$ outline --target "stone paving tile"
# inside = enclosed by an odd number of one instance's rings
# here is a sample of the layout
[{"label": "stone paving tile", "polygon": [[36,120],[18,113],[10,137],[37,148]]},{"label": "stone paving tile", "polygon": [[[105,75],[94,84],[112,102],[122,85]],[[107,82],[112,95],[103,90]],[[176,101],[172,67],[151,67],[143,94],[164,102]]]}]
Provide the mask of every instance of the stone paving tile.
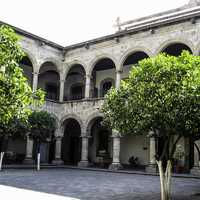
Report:
[{"label": "stone paving tile", "polygon": [[[0,184],[3,185],[13,186],[18,188],[22,188],[65,196],[77,198],[81,200],[150,200],[160,200],[160,190],[159,177],[155,176],[149,176],[129,174],[121,174],[105,172],[87,171],[82,170],[64,169],[45,169],[38,172],[31,170],[5,170],[0,173]],[[172,191],[174,200],[200,200],[200,179],[173,178],[172,183],[173,184]]]}]

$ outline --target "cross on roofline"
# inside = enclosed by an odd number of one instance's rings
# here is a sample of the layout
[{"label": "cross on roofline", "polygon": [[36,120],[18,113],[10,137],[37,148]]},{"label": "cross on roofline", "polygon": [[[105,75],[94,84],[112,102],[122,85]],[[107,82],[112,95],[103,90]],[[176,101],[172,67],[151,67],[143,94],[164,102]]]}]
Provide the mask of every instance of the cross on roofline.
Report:
[{"label": "cross on roofline", "polygon": [[119,30],[117,31],[121,31],[121,22],[120,17],[117,17],[116,22],[115,20],[116,24],[114,24],[114,28],[115,27]]}]

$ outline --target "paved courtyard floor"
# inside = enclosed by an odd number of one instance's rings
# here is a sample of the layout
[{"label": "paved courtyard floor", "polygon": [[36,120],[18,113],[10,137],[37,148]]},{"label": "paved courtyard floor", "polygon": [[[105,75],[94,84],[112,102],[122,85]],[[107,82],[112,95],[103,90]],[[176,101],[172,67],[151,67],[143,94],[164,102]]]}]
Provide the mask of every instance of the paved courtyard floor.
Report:
[{"label": "paved courtyard floor", "polygon": [[[46,193],[59,195],[65,197],[70,197],[82,200],[160,200],[160,185],[158,176],[137,175],[131,174],[124,174],[105,172],[92,171],[72,169],[44,169],[39,172],[32,170],[10,170],[6,169],[0,173],[0,186],[10,186]],[[200,179],[182,178],[172,178],[172,191],[174,200],[200,200]],[[2,192],[0,187],[0,194]],[[42,199],[41,197],[36,199]]]}]

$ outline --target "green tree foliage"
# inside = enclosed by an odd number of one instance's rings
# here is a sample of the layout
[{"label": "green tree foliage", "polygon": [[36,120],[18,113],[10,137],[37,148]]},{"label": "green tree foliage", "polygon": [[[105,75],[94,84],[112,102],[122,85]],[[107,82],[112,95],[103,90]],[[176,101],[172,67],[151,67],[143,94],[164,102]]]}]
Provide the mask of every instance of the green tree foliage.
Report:
[{"label": "green tree foliage", "polygon": [[21,69],[19,64],[23,57],[24,53],[19,45],[19,38],[11,28],[7,26],[0,26],[0,112],[1,138],[1,142],[4,147],[0,157],[0,171],[2,168],[2,162],[4,154],[7,145],[3,145],[8,142],[8,137],[15,134],[20,133],[15,131],[9,126],[14,124],[14,120],[26,121],[28,117],[31,113],[31,106],[36,105],[41,105],[44,99],[44,93],[40,90],[35,91],[33,92],[26,79],[23,74],[23,70]]},{"label": "green tree foliage", "polygon": [[[200,57],[191,55],[185,51],[178,57],[170,56],[163,54],[158,55],[157,57],[145,59],[138,64],[138,66],[134,66],[131,71],[127,80],[121,82],[121,85],[119,89],[112,88],[106,96],[102,110],[105,117],[105,121],[111,128],[116,129],[123,135],[129,134],[136,135],[141,134],[159,137],[163,138],[165,142],[162,153],[156,156],[159,165],[161,166],[164,158],[171,161],[176,148],[176,144],[181,137],[186,137],[199,138],[200,128],[199,124],[200,118]],[[168,145],[173,141],[174,134],[178,136],[177,140],[173,144],[170,153],[167,149]],[[171,169],[169,161],[169,166],[165,168],[169,173]],[[169,197],[165,197],[167,200]]]},{"label": "green tree foliage", "polygon": [[5,125],[10,123],[8,122],[13,118],[23,119],[27,119],[28,116],[31,112],[30,105],[37,103],[39,104],[43,102],[44,96],[43,91],[39,90],[32,92],[31,88],[28,84],[27,79],[23,76],[23,72],[18,63],[23,59],[24,54],[18,43],[19,42],[19,38],[12,29],[6,26],[0,26],[0,123]]},{"label": "green tree foliage", "polygon": [[56,121],[54,117],[49,113],[45,111],[34,111],[29,117],[29,122],[31,127],[30,132],[30,137],[37,143],[38,147],[38,154],[39,152],[39,147],[42,142],[46,142],[48,138],[52,138],[50,137],[54,134],[56,127]]}]

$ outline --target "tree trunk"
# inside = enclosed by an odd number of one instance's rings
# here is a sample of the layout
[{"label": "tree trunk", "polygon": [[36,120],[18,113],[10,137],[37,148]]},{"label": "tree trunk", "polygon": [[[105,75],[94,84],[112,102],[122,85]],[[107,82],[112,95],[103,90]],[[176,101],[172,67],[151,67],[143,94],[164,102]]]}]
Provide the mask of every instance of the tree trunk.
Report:
[{"label": "tree trunk", "polygon": [[168,160],[167,162],[167,166],[165,172],[164,171],[162,161],[157,161],[157,166],[158,164],[160,178],[161,190],[161,200],[170,200],[171,198],[171,178],[172,172],[171,174],[172,167],[171,160]]},{"label": "tree trunk", "polygon": [[40,142],[38,142],[37,145],[37,171],[40,171]]},{"label": "tree trunk", "polygon": [[0,171],[2,171],[2,166],[4,155],[5,152],[1,152],[0,157]]},{"label": "tree trunk", "polygon": [[38,153],[37,156],[37,171],[40,171],[40,153]]}]

